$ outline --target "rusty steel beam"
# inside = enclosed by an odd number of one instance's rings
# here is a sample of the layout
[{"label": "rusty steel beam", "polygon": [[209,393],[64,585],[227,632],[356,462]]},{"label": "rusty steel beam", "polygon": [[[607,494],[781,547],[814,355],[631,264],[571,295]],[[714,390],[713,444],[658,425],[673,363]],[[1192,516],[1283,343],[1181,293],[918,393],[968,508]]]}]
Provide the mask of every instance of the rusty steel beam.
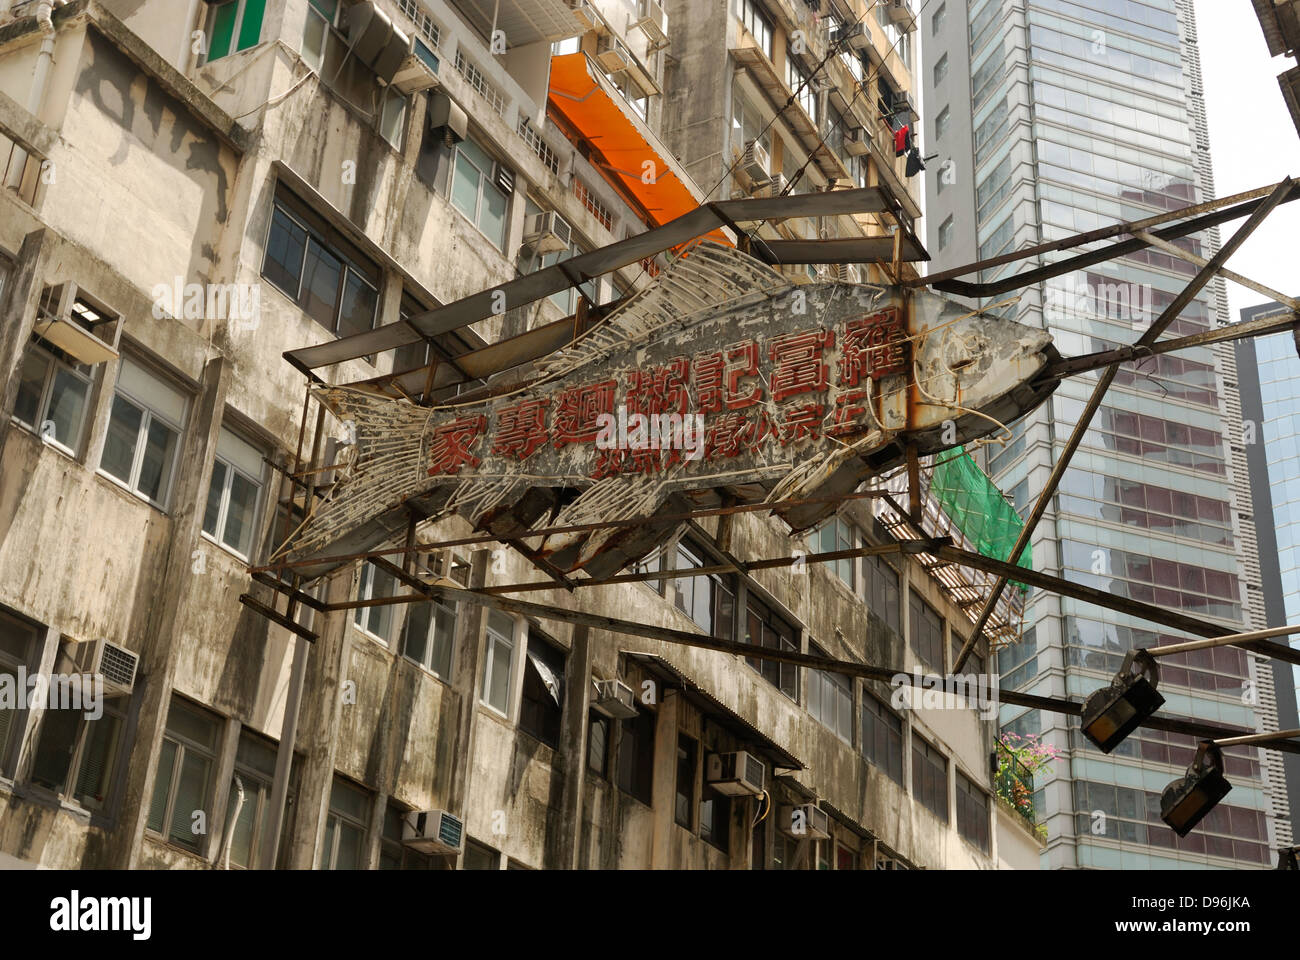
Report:
[{"label": "rusty steel beam", "polygon": [[[872,489],[847,493],[746,504],[735,504],[674,514],[655,515],[656,522],[688,522],[696,519],[715,516],[728,516],[741,513],[775,511],[792,507],[825,503],[836,503],[887,496],[885,491]],[[268,572],[329,563],[339,563],[397,555],[406,551],[404,546],[384,550],[363,552],[299,561],[285,561],[249,568],[254,572]],[[525,538],[568,533],[590,532],[645,524],[645,518],[637,518],[535,528],[526,532]],[[497,542],[502,542],[500,537],[489,534],[478,534],[470,536],[434,542],[414,544],[413,550],[428,551]]]},{"label": "rusty steel beam", "polygon": [[[897,669],[791,651],[755,646],[701,634],[559,607],[491,595],[478,591],[426,584],[387,561],[379,560],[378,564],[416,593],[375,601],[329,604],[331,611],[390,604],[432,601],[454,604],[461,601],[537,619],[565,622],[618,634],[645,638],[761,660],[770,660],[848,676],[893,683],[924,684],[926,676]],[[1209,739],[1240,735],[1249,731],[1215,726],[1195,721],[1156,715],[1147,719],[1141,726]],[[1083,702],[998,690],[998,701],[1069,715],[1081,715]],[[1263,747],[1300,754],[1300,743],[1276,741]],[[944,691],[956,693],[956,684],[943,677]]]},{"label": "rusty steel beam", "polygon": [[[1155,235],[1163,239],[1173,239],[1248,215],[1258,208],[1259,204],[1279,187],[1280,183],[1258,188],[1231,196],[1181,208],[1138,221],[1119,223],[1058,240],[1025,248],[908,281],[909,286],[932,286],[962,295],[960,289],[943,287],[948,282],[969,274],[1047,253],[1058,252],[1095,242],[1132,235],[1135,230],[1145,230],[1174,221],[1196,218],[1189,223],[1158,231]],[[1085,256],[1102,255],[1088,262],[1093,263],[1123,255],[1148,246],[1140,240],[1128,240]],[[955,286],[962,289],[995,286],[991,285],[959,282]],[[1293,188],[1284,202],[1300,198],[1300,189]],[[997,282],[1001,284],[1029,277],[1028,272]],[[1005,289],[1013,289],[1037,281],[1027,279],[1010,285]],[[1082,258],[1073,258],[1063,263],[1079,263]],[[994,294],[970,293],[964,295],[983,296]]]},{"label": "rusty steel beam", "polygon": [[303,627],[287,616],[264,604],[248,594],[243,594],[238,598],[239,602],[269,620],[310,642],[314,642],[319,639],[317,634]]},{"label": "rusty steel beam", "polygon": [[[1279,183],[1267,197],[1257,202],[1254,211],[1245,224],[1241,225],[1215,255],[1197,274],[1141,336],[1134,346],[1140,348],[1150,348],[1170,324],[1202,289],[1217,275],[1218,271],[1283,200],[1296,193],[1297,183],[1288,177]],[[1059,484],[1115,377],[1118,366],[1109,366],[1103,372],[1064,449],[1054,465],[1048,480],[1008,556],[1010,563],[1015,564],[1027,547]],[[999,576],[976,622],[974,629],[954,662],[954,670],[962,667],[992,614],[999,598],[1009,581],[1006,576]]]}]

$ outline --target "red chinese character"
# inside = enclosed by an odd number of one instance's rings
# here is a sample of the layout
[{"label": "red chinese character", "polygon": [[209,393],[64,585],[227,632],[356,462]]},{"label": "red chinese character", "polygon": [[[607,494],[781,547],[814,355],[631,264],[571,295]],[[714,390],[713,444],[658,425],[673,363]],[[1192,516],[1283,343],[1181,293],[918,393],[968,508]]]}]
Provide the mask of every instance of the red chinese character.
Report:
[{"label": "red chinese character", "polygon": [[502,409],[499,414],[491,453],[525,460],[544,444],[548,438],[545,422],[546,409],[550,402],[548,397],[524,402]]},{"label": "red chinese character", "polygon": [[596,439],[600,431],[600,418],[602,414],[612,415],[616,385],[614,380],[571,388],[557,395],[552,430],[555,447],[561,447],[567,444],[589,443]]},{"label": "red chinese character", "polygon": [[779,429],[778,438],[782,446],[798,443],[807,438],[816,438],[820,436],[826,406],[819,403],[808,403],[783,409],[784,415]]},{"label": "red chinese character", "polygon": [[857,386],[865,375],[875,379],[904,371],[906,362],[906,339],[898,311],[891,308],[879,313],[849,322],[846,326],[840,363],[840,384],[847,386]]},{"label": "red chinese character", "polygon": [[625,471],[627,466],[627,456],[630,451],[620,448],[615,449],[597,449],[595,463],[592,475],[592,480],[602,480],[619,474]]},{"label": "red chinese character", "polygon": [[732,411],[714,419],[706,432],[705,453],[706,459],[730,458],[755,451],[773,430],[765,412],[755,419],[745,414]]},{"label": "red chinese character", "polygon": [[867,418],[868,409],[864,402],[868,400],[869,392],[865,390],[846,392],[837,398],[832,427],[826,432],[833,436],[851,432],[874,425]]},{"label": "red chinese character", "polygon": [[689,407],[689,393],[688,386],[691,364],[687,357],[679,357],[671,360],[664,366],[632,371],[628,375],[629,386],[626,403],[629,415],[636,414],[651,416],[676,413],[684,415]]},{"label": "red chinese character", "polygon": [[753,340],[746,340],[732,345],[719,352],[697,356],[696,362],[696,383],[700,411],[705,413],[741,409],[758,403],[762,398],[762,386],[757,384],[743,391],[740,382],[743,378],[758,378],[758,343]]},{"label": "red chinese character", "polygon": [[776,338],[771,341],[769,347],[770,358],[773,365],[771,384],[774,400],[778,403],[793,395],[809,392],[822,392],[828,389],[828,366],[822,362],[823,349],[834,344],[834,332],[814,329]]},{"label": "red chinese character", "polygon": [[457,474],[465,464],[476,467],[482,462],[472,454],[471,449],[486,426],[486,416],[481,415],[459,419],[434,428],[428,447],[429,476]]}]

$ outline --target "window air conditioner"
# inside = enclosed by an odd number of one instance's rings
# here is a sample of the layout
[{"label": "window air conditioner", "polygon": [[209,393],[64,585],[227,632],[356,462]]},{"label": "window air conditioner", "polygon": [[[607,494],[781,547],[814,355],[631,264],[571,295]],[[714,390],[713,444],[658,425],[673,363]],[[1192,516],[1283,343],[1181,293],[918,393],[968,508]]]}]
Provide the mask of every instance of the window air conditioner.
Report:
[{"label": "window air conditioner", "polygon": [[859,126],[854,126],[847,129],[844,134],[844,141],[845,151],[851,156],[861,156],[867,154],[870,148],[870,138],[866,130]]},{"label": "window air conditioner", "polygon": [[786,835],[800,839],[830,839],[830,827],[828,814],[813,803],[796,806],[781,806],[777,825],[778,829]]},{"label": "window air conditioner", "polygon": [[909,32],[915,28],[915,19],[909,0],[892,0],[887,7],[888,17],[891,23],[905,32]]},{"label": "window air conditioner", "polygon": [[616,679],[595,681],[596,693],[592,708],[611,719],[626,719],[636,716],[638,712],[635,702],[634,692],[630,686]]},{"label": "window air conditioner", "polygon": [[139,660],[138,655],[106,640],[80,642],[73,640],[66,640],[58,672],[67,674],[76,673],[102,676],[105,696],[124,696],[132,693]]},{"label": "window air conditioner", "polygon": [[558,212],[551,211],[535,214],[527,219],[523,241],[534,253],[544,254],[567,251],[572,243],[572,228]]},{"label": "window air conditioner", "polygon": [[764,792],[765,780],[765,768],[761,760],[749,753],[742,751],[722,754],[711,754],[708,759],[707,780],[710,786],[722,793],[733,796],[759,796]]},{"label": "window air conditioner", "polygon": [[750,180],[756,183],[762,183],[770,180],[770,158],[767,152],[756,139],[747,143],[739,165],[742,170]]},{"label": "window air conditioner", "polygon": [[575,18],[588,30],[600,28],[602,22],[599,14],[594,8],[589,0],[568,0],[568,5]]},{"label": "window air conditioner", "polygon": [[404,816],[402,841],[404,845],[426,854],[445,854],[457,855],[462,852],[464,843],[463,820],[443,810],[411,811]]},{"label": "window air conditioner", "polygon": [[782,174],[778,174],[757,185],[751,194],[754,199],[768,199],[782,196],[788,184],[787,178]]},{"label": "window air conditioner", "polygon": [[850,50],[863,51],[871,48],[871,38],[869,29],[865,23],[858,22],[849,26],[842,33],[837,35],[837,40],[842,38]]},{"label": "window air conditioner", "polygon": [[642,30],[652,43],[664,43],[667,39],[668,20],[666,12],[662,4],[656,0],[638,0],[638,19],[635,25]]},{"label": "window air conditioner", "polygon": [[438,57],[418,36],[412,36],[407,55],[392,78],[392,85],[403,94],[411,94],[437,86],[439,81],[437,76],[440,64]]},{"label": "window air conditioner", "polygon": [[632,56],[623,43],[616,36],[606,33],[598,39],[596,51],[596,59],[607,73],[617,73],[628,69],[632,62]]},{"label": "window air conditioner", "polygon": [[444,93],[430,94],[428,109],[429,126],[432,131],[445,138],[448,144],[459,143],[467,137],[468,123],[467,115],[463,108]]}]

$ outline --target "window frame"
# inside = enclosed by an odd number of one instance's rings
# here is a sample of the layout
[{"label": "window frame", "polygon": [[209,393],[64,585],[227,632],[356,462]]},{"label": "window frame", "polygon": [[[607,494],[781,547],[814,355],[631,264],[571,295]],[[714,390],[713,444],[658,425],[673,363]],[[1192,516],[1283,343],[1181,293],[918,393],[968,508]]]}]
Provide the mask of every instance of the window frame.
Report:
[{"label": "window frame", "polygon": [[[744,629],[744,642],[762,648],[780,649],[785,648],[792,652],[801,652],[802,629],[777,610],[772,603],[758,596],[751,588],[746,599]],[[795,703],[799,703],[800,681],[800,668],[794,665],[748,657],[744,658],[748,665]],[[759,612],[766,611],[767,617],[760,615],[756,618],[763,628],[762,637],[756,645],[751,638],[751,621],[756,607]],[[781,646],[772,646],[763,642],[769,632],[777,636]],[[780,631],[772,627],[773,621],[789,630],[789,636],[782,635]],[[793,680],[793,691],[786,689],[785,679],[788,671]],[[770,672],[775,669],[777,679],[773,680],[764,669]]]},{"label": "window frame", "polygon": [[[949,758],[923,738],[912,733],[912,800],[918,802],[946,825],[951,825],[952,819],[948,791],[948,774],[951,764]],[[934,785],[926,783],[927,771],[930,776],[936,777],[941,789],[937,792],[942,799],[942,810],[936,809],[927,801],[932,790],[926,789]]]},{"label": "window frame", "polygon": [[[397,611],[397,605],[380,605],[371,607],[359,607],[354,610],[351,622],[354,627],[366,636],[388,647],[392,645],[392,633],[400,615]],[[397,583],[397,579],[368,560],[362,564],[357,589],[357,600],[362,601],[394,596]],[[382,616],[386,614],[390,617],[385,633],[373,631],[370,617],[372,613]],[[376,574],[381,574],[388,578],[392,592],[376,595],[374,591]]]},{"label": "window frame", "polygon": [[[37,400],[37,422],[29,423],[18,416],[16,398],[11,420],[46,442],[75,459],[78,455],[85,437],[89,411],[93,407],[95,378],[92,366],[71,363],[44,345],[44,341],[34,336],[22,353],[18,365],[19,378],[30,353],[46,361],[40,394]],[[40,428],[49,418],[50,406],[54,399],[54,388],[58,373],[62,370],[83,383],[85,390],[74,436],[71,444],[65,444],[52,433],[47,437]],[[78,367],[84,368],[84,373]]]},{"label": "window frame", "polygon": [[[696,800],[700,753],[698,739],[679,731],[677,739],[674,784],[674,822],[688,831],[693,831],[695,818],[698,812]],[[688,778],[686,785],[687,789],[683,790],[683,774]]]},{"label": "window frame", "polygon": [[[201,536],[215,545],[232,553],[241,560],[250,561],[257,549],[266,492],[266,469],[263,463],[261,476],[254,478],[220,453],[220,433],[216,450],[213,457],[213,471],[209,483],[209,498],[216,474],[215,467],[219,461],[226,470],[215,523],[217,534],[208,533],[205,525],[201,527]],[[256,497],[250,515],[250,541],[248,551],[243,552],[236,546],[226,542],[225,535],[233,483],[236,473],[256,487]],[[221,432],[230,434],[232,438],[245,444],[265,456],[265,452],[258,444],[251,442],[238,432],[223,424],[220,428]]]},{"label": "window frame", "polygon": [[375,795],[366,787],[334,773],[331,782],[331,791],[326,813],[325,824],[320,853],[320,870],[338,870],[337,861],[341,834],[340,825],[358,831],[360,835],[357,869],[366,869],[367,845],[369,837],[369,823],[340,808],[335,808],[334,793],[339,786],[356,792],[364,798],[367,813],[372,811]]},{"label": "window frame", "polygon": [[[774,61],[775,43],[775,27],[773,21],[755,0],[739,0],[738,18],[745,29],[754,38],[759,49],[770,61]],[[761,35],[754,30],[754,25],[760,25],[763,29]]]},{"label": "window frame", "polygon": [[[909,592],[909,631],[908,644],[922,665],[932,673],[943,674],[945,670],[945,655],[944,646],[945,624],[943,616],[922,597],[916,590],[912,588]],[[932,625],[935,633],[927,639],[921,636],[922,627],[929,629]]]},{"label": "window frame", "polygon": [[[278,750],[277,744],[248,727],[243,727],[236,742],[234,761],[231,772],[230,791],[234,792],[234,775],[239,775],[245,791],[245,804],[249,803],[250,783],[255,784],[257,788],[254,794],[258,808],[254,815],[249,843],[249,863],[242,865],[234,860],[234,834],[239,822],[230,822],[228,828],[231,832],[229,839],[223,836],[223,844],[228,842],[231,855],[229,863],[232,869],[257,869],[262,859],[263,845],[267,838],[264,832],[267,825],[266,818],[270,811],[270,801],[274,780],[274,773],[269,774],[252,766],[246,761],[240,759],[239,748],[246,741],[260,748],[270,750],[274,755]],[[228,800],[227,815],[233,809]]]},{"label": "window frame", "polygon": [[[547,635],[530,623],[526,635],[521,666],[523,677],[520,685],[518,729],[554,750],[558,750],[562,732],[563,710],[566,692],[564,684],[568,658],[568,653]],[[541,653],[539,659],[546,660],[547,655],[558,659],[559,702],[555,703],[549,698],[534,697],[529,695],[530,676],[535,673],[540,684],[541,678],[532,661],[534,643]],[[546,711],[537,729],[532,728],[534,721],[526,707],[535,702],[539,704],[538,711]],[[553,738],[544,727],[552,720],[555,728]],[[555,664],[547,663],[548,667],[554,670]]]},{"label": "window frame", "polygon": [[[222,718],[205,707],[181,697],[173,693],[168,705],[168,714],[162,738],[164,744],[170,740],[175,746],[162,816],[162,830],[152,828],[146,818],[146,832],[161,842],[178,847],[201,857],[206,855],[210,833],[198,834],[193,848],[172,836],[176,802],[186,757],[191,752],[205,758],[209,764],[201,801],[207,809],[210,817],[221,752]],[[209,747],[171,729],[172,713],[178,703],[185,709],[213,723],[213,746]],[[160,786],[155,763],[155,784],[150,799],[150,812]],[[158,761],[162,756],[160,747]]]},{"label": "window frame", "polygon": [[[209,64],[260,45],[262,42],[261,35],[265,27],[266,0],[227,0],[223,3],[213,3],[204,22],[204,30],[207,41],[200,65],[205,66]],[[232,4],[236,5],[235,17],[231,27],[229,45],[223,53],[216,57],[211,57],[211,41],[215,34],[215,22],[221,10]],[[242,42],[247,10],[250,2],[260,4],[258,31],[258,38],[245,46],[238,45]]]},{"label": "window frame", "polygon": [[[11,624],[14,634],[27,633],[25,648],[20,659],[16,659],[14,654],[0,648],[0,671],[13,675],[16,683],[17,669],[30,670],[37,649],[42,643],[42,628],[0,607],[0,629],[8,630]],[[0,738],[0,778],[7,778],[13,773],[8,764],[9,759],[18,752],[17,746],[26,725],[27,708],[9,710],[10,717]]]},{"label": "window frame", "polygon": [[[492,625],[492,616],[498,611],[489,611],[484,620],[484,638],[483,661],[477,701],[496,714],[508,720],[519,699],[515,684],[516,668],[521,646],[520,635],[522,631],[525,645],[527,641],[527,629],[521,619],[502,613],[501,618],[511,622],[512,633],[507,639]],[[491,681],[495,678],[498,645],[508,645],[509,653],[506,668],[507,674],[505,683],[506,701],[504,707],[499,707],[490,700]]]},{"label": "window frame", "polygon": [[[448,194],[450,206],[469,222],[474,228],[498,250],[504,253],[510,233],[510,211],[512,195],[507,193],[495,184],[492,175],[492,166],[499,163],[491,151],[474,138],[467,136],[464,141],[457,143],[453,150],[450,168],[450,187]],[[476,193],[475,211],[472,217],[457,203],[455,187],[462,157],[480,177]],[[501,196],[505,207],[502,219],[501,239],[496,241],[481,225],[484,207],[485,189],[491,189]],[[469,143],[486,157],[490,166],[484,171],[464,147],[464,143]]]},{"label": "window frame", "polygon": [[[904,748],[906,741],[906,725],[903,719],[881,700],[864,689],[861,712],[861,736],[860,751],[870,765],[881,771],[901,788],[905,788]],[[884,759],[877,756],[876,746],[880,738],[876,734],[877,727],[884,731]],[[889,751],[896,741],[898,750],[896,765],[892,764]],[[872,735],[868,737],[867,722],[868,715],[879,719],[873,721]]]},{"label": "window frame", "polygon": [[[991,852],[991,832],[989,824],[990,798],[976,783],[965,776],[960,770],[956,770],[956,806],[955,817],[958,834],[967,842],[986,855]],[[974,838],[967,831],[973,827]]]},{"label": "window frame", "polygon": [[[119,396],[140,412],[141,417],[133,447],[129,481],[125,481],[109,472],[103,464],[107,449],[107,442],[102,451],[96,473],[164,513],[168,511],[176,483],[176,472],[185,439],[194,399],[193,393],[149,363],[124,355],[119,363],[118,375],[109,399],[109,422],[111,430],[112,410]],[[166,487],[158,501],[150,498],[138,489],[150,428],[155,420],[175,431],[176,439],[167,473]],[[121,376],[128,362],[167,388],[181,395],[185,406],[180,423],[153,409],[121,385]]]},{"label": "window frame", "polygon": [[[809,668],[805,684],[806,710],[811,717],[849,746],[853,746],[853,683],[845,675]],[[847,732],[840,729],[840,707],[844,700],[847,695]],[[827,718],[827,696],[834,697],[834,716]],[[826,656],[826,652],[810,644],[810,652],[818,656]]]},{"label": "window frame", "polygon": [[[622,794],[649,806],[653,806],[655,771],[655,730],[657,723],[657,713],[640,707],[635,717],[624,718],[621,722],[622,728],[614,765],[614,781],[617,788]],[[624,753],[632,747],[637,751],[632,754]],[[643,746],[637,738],[638,735],[646,740]],[[625,761],[624,756],[630,756],[631,760]],[[624,773],[625,764],[629,770]],[[644,785],[644,792],[639,790]]]}]

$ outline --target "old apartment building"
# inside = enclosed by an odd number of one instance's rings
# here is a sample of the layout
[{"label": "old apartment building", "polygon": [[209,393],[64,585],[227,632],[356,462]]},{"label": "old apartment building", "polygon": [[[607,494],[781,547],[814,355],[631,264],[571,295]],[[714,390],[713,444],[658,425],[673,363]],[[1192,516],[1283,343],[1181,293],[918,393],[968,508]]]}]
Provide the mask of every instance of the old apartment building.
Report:
[{"label": "old apartment building", "polygon": [[[405,590],[381,565],[355,562],[311,584],[289,620],[283,595],[252,575],[293,525],[303,494],[287,477],[301,451],[323,486],[345,427],[304,404],[306,380],[282,355],[402,319],[666,222],[705,201],[779,191],[879,185],[897,201],[893,213],[761,226],[760,235],[887,236],[920,210],[893,139],[907,114],[914,55],[908,11],[805,0],[501,0],[82,0],[0,3],[0,645],[0,676],[91,670],[107,677],[102,717],[31,703],[0,711],[0,866],[144,868],[980,868],[1037,864],[1038,842],[998,805],[990,775],[995,723],[970,707],[905,709],[886,684],[546,619],[428,602],[329,610],[331,603],[389,598]],[[802,541],[757,512],[697,521],[639,568],[678,571],[676,579],[526,594],[527,600],[667,628],[871,664],[942,672],[970,622],[938,580],[899,553],[743,573],[736,560],[890,542],[864,499]],[[662,266],[650,261],[427,342],[313,370],[326,383],[350,383],[448,362],[473,374],[485,348],[645,287]],[[497,544],[473,544],[419,557],[422,578],[476,588],[544,579],[522,555]],[[456,518],[420,526],[421,543],[470,537],[467,523]],[[818,71],[832,38],[847,31],[846,47]],[[444,399],[431,377],[415,399]],[[368,23],[391,24],[375,46]]]}]

